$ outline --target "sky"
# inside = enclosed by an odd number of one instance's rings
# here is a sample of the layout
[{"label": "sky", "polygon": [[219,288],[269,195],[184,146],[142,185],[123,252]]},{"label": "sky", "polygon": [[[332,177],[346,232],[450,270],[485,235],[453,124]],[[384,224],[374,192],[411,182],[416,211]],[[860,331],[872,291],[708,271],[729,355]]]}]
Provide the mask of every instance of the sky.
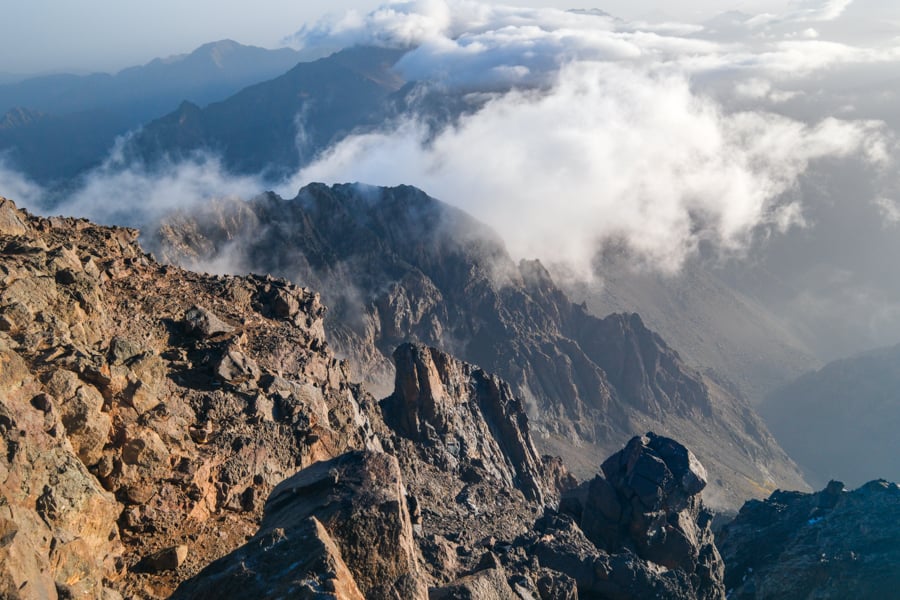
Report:
[{"label": "sky", "polygon": [[[154,58],[189,52],[204,43],[229,38],[242,43],[270,47],[280,46],[285,37],[328,13],[337,14],[352,9],[367,13],[381,3],[377,0],[331,0],[327,3],[295,0],[257,0],[251,3],[231,0],[159,0],[152,2],[125,0],[32,0],[28,2],[8,2],[3,8],[3,51],[0,55],[0,73],[26,74],[65,71],[115,71],[125,67],[146,63]],[[597,8],[628,19],[699,21],[726,10],[739,10],[753,13],[781,11],[792,2],[784,0],[693,0],[679,2],[677,8],[661,0],[604,0],[597,2],[582,2],[578,0],[515,0],[516,6],[571,8]]]},{"label": "sky", "polygon": [[[196,2],[170,10],[165,2],[131,8],[88,0],[45,16],[23,3],[5,11],[15,24],[8,28],[0,70],[99,68],[130,65],[227,37],[248,44],[338,47],[372,43],[410,48],[396,67],[404,79],[466,93],[474,108],[454,125],[434,132],[413,104],[405,117],[342,139],[284,181],[272,182],[252,173],[236,177],[215,157],[172,165],[165,173],[120,161],[115,147],[106,163],[84,177],[63,212],[111,223],[149,224],[170,209],[224,196],[248,197],[266,188],[291,198],[305,183],[358,181],[376,185],[411,184],[468,212],[498,231],[516,258],[539,258],[588,278],[598,255],[625,247],[636,265],[672,275],[711,246],[725,260],[757,259],[761,241],[767,266],[792,285],[771,290],[797,321],[815,317],[809,328],[846,331],[846,344],[830,337],[817,345],[843,353],[900,341],[900,274],[892,258],[900,253],[900,67],[900,4],[893,0],[681,1],[676,8],[648,0],[612,0],[591,6],[622,17],[624,21],[546,7],[549,0],[518,0],[514,6],[480,0],[334,1],[327,6],[336,16],[326,19],[307,4],[258,0],[252,8]],[[43,192],[4,164],[0,155],[0,193],[37,207]],[[743,13],[691,26],[729,9]],[[304,110],[297,109],[297,140],[302,139]],[[140,198],[124,215],[120,198]]]}]

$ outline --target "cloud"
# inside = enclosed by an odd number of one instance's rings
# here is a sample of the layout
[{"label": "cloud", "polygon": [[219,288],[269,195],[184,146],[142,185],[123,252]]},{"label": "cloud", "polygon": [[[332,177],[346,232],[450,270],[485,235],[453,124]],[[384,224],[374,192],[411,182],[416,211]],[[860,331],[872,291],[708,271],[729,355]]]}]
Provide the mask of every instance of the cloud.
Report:
[{"label": "cloud", "polygon": [[39,210],[44,193],[43,188],[6,164],[0,156],[0,195],[12,200],[20,207],[35,211]]},{"label": "cloud", "polygon": [[769,113],[749,112],[726,114],[711,100],[695,94],[687,77],[594,62],[576,62],[562,68],[550,89],[516,91],[494,98],[479,111],[433,137],[416,119],[409,119],[393,130],[348,137],[299,174],[288,187],[294,188],[308,181],[359,181],[388,185],[411,183],[477,216],[500,232],[515,255],[568,263],[584,274],[604,240],[624,241],[636,256],[664,271],[674,272],[702,241],[710,241],[726,251],[740,250],[759,226],[783,230],[798,222],[802,212],[796,201],[783,196],[794,187],[812,160],[861,153],[874,163],[888,160],[878,124],[827,119],[811,126]]},{"label": "cloud", "polygon": [[853,2],[853,0],[827,0],[824,2],[818,1],[804,3],[804,7],[793,14],[793,20],[819,22],[832,21],[840,17]]},{"label": "cloud", "polygon": [[78,188],[53,207],[53,211],[88,218],[101,223],[142,227],[152,226],[167,214],[180,209],[187,210],[215,198],[250,198],[265,189],[261,178],[231,175],[216,157],[199,153],[189,160],[148,168],[141,164],[122,164],[116,154],[104,165],[86,175]]},{"label": "cloud", "polygon": [[[874,166],[887,163],[889,139],[880,123],[819,118],[808,122],[768,112],[808,91],[781,84],[846,63],[877,64],[900,60],[900,50],[854,46],[797,34],[808,26],[749,43],[702,40],[703,29],[676,23],[628,23],[597,12],[512,7],[468,0],[410,0],[388,3],[368,13],[353,12],[303,29],[292,40],[298,46],[341,46],[360,43],[410,48],[395,67],[409,80],[435,81],[451,93],[479,92],[470,113],[437,132],[426,115],[407,114],[378,131],[352,135],[316,156],[307,145],[302,111],[296,118],[296,143],[313,162],[279,188],[288,197],[306,182],[355,180],[372,184],[413,184],[473,214],[499,231],[517,256],[567,262],[586,273],[598,249],[609,243],[625,244],[637,258],[664,271],[673,272],[705,242],[726,253],[740,252],[759,231],[783,231],[804,221],[804,200],[795,191],[811,162],[860,154]],[[139,165],[124,165],[116,153],[105,166],[90,174],[64,207],[67,211],[104,221],[135,224],[155,222],[163,213],[214,197],[250,197],[265,188],[260,177],[232,177],[212,155],[150,171]],[[845,1],[801,5],[791,13],[813,23],[838,18],[850,3]],[[716,100],[711,88],[724,79],[742,110],[731,110]]]},{"label": "cloud", "polygon": [[900,203],[893,199],[885,197],[878,197],[873,201],[877,208],[886,225],[895,226],[900,223]]}]

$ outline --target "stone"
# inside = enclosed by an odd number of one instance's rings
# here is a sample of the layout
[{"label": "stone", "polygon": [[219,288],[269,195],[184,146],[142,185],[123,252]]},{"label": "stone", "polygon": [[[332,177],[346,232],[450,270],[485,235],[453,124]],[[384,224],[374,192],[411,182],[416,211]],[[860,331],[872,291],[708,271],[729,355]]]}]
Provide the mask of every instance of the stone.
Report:
[{"label": "stone", "polygon": [[433,348],[404,343],[394,353],[396,368],[395,392],[381,403],[385,421],[400,435],[421,444],[441,444],[454,461],[469,464],[468,480],[483,479],[488,471],[501,477],[506,485],[520,490],[527,499],[539,502],[556,495],[556,491],[546,485],[542,461],[532,441],[528,427],[528,419],[522,401],[514,396],[510,387],[500,379]]},{"label": "stone", "polygon": [[516,594],[507,582],[504,571],[500,569],[493,568],[482,570],[462,578],[447,586],[432,589],[429,594],[429,600],[520,600],[520,596]]},{"label": "stone", "polygon": [[67,370],[59,369],[54,371],[46,383],[47,390],[57,399],[56,403],[62,423],[66,430],[66,434],[76,453],[86,466],[94,466],[101,458],[104,447],[108,441],[111,424],[111,420],[108,414],[103,412],[104,398],[96,388],[80,380],[76,374]]},{"label": "stone", "polygon": [[17,208],[13,202],[0,196],[0,234],[9,236],[24,235],[29,231],[26,221],[27,217]]},{"label": "stone", "polygon": [[243,352],[232,348],[223,354],[214,369],[215,375],[223,382],[233,386],[238,386],[242,384],[255,382],[259,378],[261,373],[255,361]]},{"label": "stone", "polygon": [[184,545],[178,545],[161,550],[142,559],[140,566],[150,572],[156,573],[162,571],[169,571],[178,569],[184,563],[188,556],[188,547]]},{"label": "stone", "polygon": [[186,333],[201,338],[209,338],[219,334],[230,333],[235,329],[223,321],[212,312],[202,307],[194,305],[185,314],[182,323]]},{"label": "stone", "polygon": [[211,600],[225,600],[252,597],[289,597],[313,600],[364,600],[365,596],[359,589],[349,569],[341,557],[340,549],[323,525],[314,517],[309,517],[290,530],[276,529],[262,535],[258,534],[236,553],[212,563],[198,576],[183,583],[173,594],[172,599]]},{"label": "stone", "polygon": [[[353,581],[364,597],[424,599],[428,597],[427,582],[420,564],[420,556],[414,540],[399,466],[395,458],[379,452],[357,451],[307,467],[275,488],[265,504],[263,521],[259,530],[247,545],[213,565],[179,588],[174,598],[202,598],[213,589],[247,593],[247,589],[237,585],[251,580],[276,589],[285,588],[300,575],[299,568],[306,572],[305,576],[317,581],[331,578],[325,565],[343,563],[350,575],[346,587]],[[327,540],[332,540],[340,552],[333,551]],[[312,521],[316,524],[315,535],[311,535]],[[277,553],[261,549],[277,547]],[[305,563],[297,557],[310,557]]]},{"label": "stone", "polygon": [[896,542],[900,529],[900,487],[895,483],[876,479],[852,491],[845,491],[842,483],[833,481],[816,494],[776,490],[765,501],[749,500],[733,520],[723,527],[716,540],[726,564],[725,583],[730,591],[729,598],[748,600],[768,598],[847,598],[870,600],[897,596],[900,578],[896,565],[900,563],[900,549]]}]

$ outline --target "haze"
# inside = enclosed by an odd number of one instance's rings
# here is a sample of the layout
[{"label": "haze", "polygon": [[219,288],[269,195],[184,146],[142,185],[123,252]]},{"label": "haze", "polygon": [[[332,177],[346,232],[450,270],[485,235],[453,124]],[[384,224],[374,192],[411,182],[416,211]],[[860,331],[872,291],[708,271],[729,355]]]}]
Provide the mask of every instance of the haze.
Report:
[{"label": "haze", "polygon": [[[4,49],[0,57],[0,73],[13,74],[72,71],[85,72],[101,71],[112,72],[159,57],[188,52],[206,42],[224,39],[265,47],[278,47],[287,35],[327,13],[339,14],[351,9],[366,12],[381,4],[376,0],[332,0],[327,3],[298,2],[294,0],[261,0],[251,3],[229,1],[197,0],[188,3],[166,0],[150,3],[123,2],[116,0],[40,0],[36,2],[13,2],[4,6]],[[536,7],[542,6],[598,8],[627,19],[673,20],[697,22],[730,9],[755,14],[765,12],[784,12],[797,3],[780,0],[744,0],[725,2],[713,0],[695,0],[673,4],[659,0],[609,0],[598,2],[583,2],[567,0],[520,0],[509,4]],[[428,4],[427,0],[419,0],[411,4]]]}]

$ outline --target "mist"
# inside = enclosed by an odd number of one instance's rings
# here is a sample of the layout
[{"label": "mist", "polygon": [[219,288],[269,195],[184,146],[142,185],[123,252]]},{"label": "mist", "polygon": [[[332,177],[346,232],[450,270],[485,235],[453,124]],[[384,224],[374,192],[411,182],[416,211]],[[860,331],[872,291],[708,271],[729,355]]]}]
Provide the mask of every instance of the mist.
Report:
[{"label": "mist", "polygon": [[[710,259],[740,285],[744,268],[762,269],[801,284],[751,291],[805,331],[810,344],[824,348],[838,338],[834,353],[889,342],[899,333],[896,277],[864,272],[858,266],[897,250],[892,230],[900,215],[895,156],[900,119],[892,78],[900,56],[894,37],[882,33],[888,9],[880,3],[857,1],[805,2],[781,13],[731,14],[702,23],[630,22],[596,11],[523,8],[463,0],[388,3],[366,14],[353,12],[305,27],[289,39],[297,47],[373,44],[408,49],[395,68],[405,78],[462,98],[471,109],[437,129],[426,110],[407,112],[377,128],[350,134],[329,148],[309,148],[301,110],[295,119],[298,150],[307,162],[300,171],[281,180],[229,173],[213,152],[153,167],[125,161],[117,147],[104,165],[84,175],[62,202],[7,168],[0,169],[2,192],[37,210],[64,213],[150,229],[173,210],[188,210],[213,198],[249,198],[269,188],[289,199],[306,183],[355,181],[381,185],[412,184],[484,221],[500,234],[515,258],[538,258],[577,279],[603,278],[597,261],[612,248],[627,255],[631,269],[674,277],[690,262]],[[832,254],[850,213],[874,228],[871,252],[849,247],[841,262]],[[821,323],[838,317],[851,310],[849,331],[820,335]],[[225,256],[215,263],[217,271],[248,266]]]}]

